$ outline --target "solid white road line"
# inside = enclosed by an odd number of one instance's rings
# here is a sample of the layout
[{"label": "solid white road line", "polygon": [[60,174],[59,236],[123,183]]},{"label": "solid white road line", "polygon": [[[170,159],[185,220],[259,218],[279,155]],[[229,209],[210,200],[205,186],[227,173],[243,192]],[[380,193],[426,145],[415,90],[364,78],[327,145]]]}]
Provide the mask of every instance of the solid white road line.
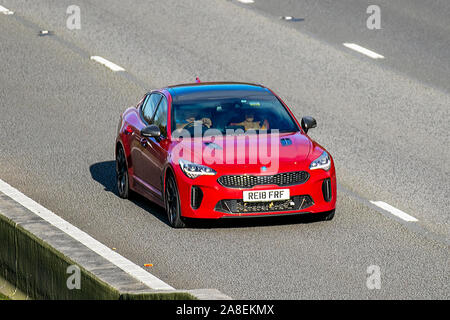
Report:
[{"label": "solid white road line", "polygon": [[414,217],[390,205],[382,201],[369,201],[373,204],[383,209],[400,218],[408,222],[416,222],[419,220]]},{"label": "solid white road line", "polygon": [[254,0],[237,0],[237,1],[245,4],[249,4],[254,3]]},{"label": "solid white road line", "polygon": [[14,14],[14,12],[0,5],[0,13],[2,13],[6,15],[10,15]]},{"label": "solid white road line", "polygon": [[169,285],[132,262],[101,243],[86,233],[71,224],[52,212],[0,179],[0,191],[40,217],[83,244],[118,267],[137,279],[151,288],[158,290],[176,290]]},{"label": "solid white road line", "polygon": [[353,43],[343,43],[344,46],[351,49],[368,56],[374,59],[383,59],[384,57],[384,56],[365,48]]},{"label": "solid white road line", "polygon": [[102,57],[98,56],[91,56],[90,59],[95,61],[103,65],[104,65],[110,69],[115,72],[122,71],[126,71],[123,68],[113,63]]}]

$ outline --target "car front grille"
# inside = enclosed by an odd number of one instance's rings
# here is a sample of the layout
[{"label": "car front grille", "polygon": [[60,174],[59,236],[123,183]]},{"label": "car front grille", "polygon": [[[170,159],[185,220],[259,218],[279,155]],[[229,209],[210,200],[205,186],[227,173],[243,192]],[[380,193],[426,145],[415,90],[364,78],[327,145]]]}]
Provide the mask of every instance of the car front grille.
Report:
[{"label": "car front grille", "polygon": [[308,208],[314,204],[312,198],[308,195],[299,195],[291,197],[289,200],[276,201],[268,202],[245,202],[241,199],[233,199],[221,200],[215,205],[215,210],[231,214],[239,214],[254,213],[273,212],[296,211]]},{"label": "car front grille", "polygon": [[267,185],[290,186],[305,183],[309,178],[309,173],[305,171],[298,171],[294,172],[289,172],[272,175],[225,175],[218,178],[218,182],[223,186],[231,188],[251,188],[258,185]]}]

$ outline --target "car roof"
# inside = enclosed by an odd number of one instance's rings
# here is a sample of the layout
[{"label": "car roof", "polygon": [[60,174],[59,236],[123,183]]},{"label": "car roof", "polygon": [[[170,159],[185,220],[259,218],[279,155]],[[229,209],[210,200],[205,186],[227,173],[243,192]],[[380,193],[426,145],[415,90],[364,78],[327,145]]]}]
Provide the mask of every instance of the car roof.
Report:
[{"label": "car roof", "polygon": [[191,83],[168,86],[167,89],[173,97],[196,93],[216,91],[263,91],[267,92],[269,90],[263,86],[258,84],[239,82],[201,82],[199,83]]}]

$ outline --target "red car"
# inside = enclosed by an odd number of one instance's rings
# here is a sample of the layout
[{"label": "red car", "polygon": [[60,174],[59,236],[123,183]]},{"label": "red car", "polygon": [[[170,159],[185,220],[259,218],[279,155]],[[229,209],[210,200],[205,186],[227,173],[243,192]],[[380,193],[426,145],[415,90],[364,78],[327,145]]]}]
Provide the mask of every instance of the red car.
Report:
[{"label": "red car", "polygon": [[336,200],[336,180],[334,164],[331,155],[307,135],[309,129],[316,127],[316,121],[311,117],[303,117],[300,125],[286,105],[274,92],[264,86],[244,83],[217,82],[175,85],[147,93],[136,106],[128,108],[121,116],[118,128],[115,150],[118,194],[123,198],[128,198],[133,190],[166,209],[170,226],[177,228],[185,226],[186,218],[217,218],[303,214],[313,214],[330,221],[334,216]]}]

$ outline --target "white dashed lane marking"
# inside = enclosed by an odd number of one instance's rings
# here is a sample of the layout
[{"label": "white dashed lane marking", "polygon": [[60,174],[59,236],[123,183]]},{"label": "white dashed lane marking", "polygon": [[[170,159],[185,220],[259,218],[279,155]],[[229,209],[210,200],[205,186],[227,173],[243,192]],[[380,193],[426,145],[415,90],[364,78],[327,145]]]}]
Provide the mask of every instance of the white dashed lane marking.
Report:
[{"label": "white dashed lane marking", "polygon": [[377,206],[403,220],[409,222],[416,222],[419,220],[414,217],[390,205],[382,201],[369,201],[373,204]]},{"label": "white dashed lane marking", "polygon": [[125,71],[125,69],[102,57],[98,56],[91,56],[90,59],[95,61],[105,66],[115,72],[121,71]]},{"label": "white dashed lane marking", "polygon": [[343,43],[344,46],[348,48],[353,50],[370,57],[370,58],[375,59],[382,59],[385,57],[375,52],[358,45],[353,43]]},{"label": "white dashed lane marking", "polygon": [[0,5],[0,13],[2,13],[6,15],[10,15],[14,14],[14,12]]}]

